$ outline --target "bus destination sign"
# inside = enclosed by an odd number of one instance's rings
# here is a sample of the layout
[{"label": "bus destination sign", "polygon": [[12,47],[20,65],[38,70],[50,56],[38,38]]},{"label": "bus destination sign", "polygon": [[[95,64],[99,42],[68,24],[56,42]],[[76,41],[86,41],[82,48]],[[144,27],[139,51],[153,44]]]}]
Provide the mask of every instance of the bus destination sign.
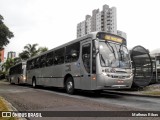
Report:
[{"label": "bus destination sign", "polygon": [[110,35],[105,35],[104,39],[107,40],[116,42],[121,43],[124,41],[120,38]]}]

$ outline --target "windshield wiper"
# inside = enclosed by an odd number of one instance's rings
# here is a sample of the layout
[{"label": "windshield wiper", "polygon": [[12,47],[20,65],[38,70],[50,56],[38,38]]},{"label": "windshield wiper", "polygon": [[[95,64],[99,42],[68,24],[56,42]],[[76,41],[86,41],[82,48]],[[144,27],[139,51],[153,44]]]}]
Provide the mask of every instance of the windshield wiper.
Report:
[{"label": "windshield wiper", "polygon": [[123,58],[122,57],[122,51],[120,49],[121,49],[121,45],[119,49],[120,56],[120,58],[121,62]]},{"label": "windshield wiper", "polygon": [[106,65],[105,61],[102,55],[103,54],[100,54],[101,58],[101,59],[105,65]]},{"label": "windshield wiper", "polygon": [[109,49],[114,55],[114,56],[116,60],[115,50],[114,52],[113,46],[110,45],[109,42],[106,42]]}]

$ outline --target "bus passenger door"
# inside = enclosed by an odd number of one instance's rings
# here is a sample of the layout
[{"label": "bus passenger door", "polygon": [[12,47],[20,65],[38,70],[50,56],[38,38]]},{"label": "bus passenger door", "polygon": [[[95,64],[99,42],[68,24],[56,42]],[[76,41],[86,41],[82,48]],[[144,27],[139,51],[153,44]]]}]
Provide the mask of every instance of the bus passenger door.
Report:
[{"label": "bus passenger door", "polygon": [[81,89],[88,90],[92,89],[91,88],[91,44],[92,46],[91,41],[87,42],[82,42],[81,45],[81,54],[80,58],[81,57],[80,61],[81,71],[80,69],[81,77]]}]

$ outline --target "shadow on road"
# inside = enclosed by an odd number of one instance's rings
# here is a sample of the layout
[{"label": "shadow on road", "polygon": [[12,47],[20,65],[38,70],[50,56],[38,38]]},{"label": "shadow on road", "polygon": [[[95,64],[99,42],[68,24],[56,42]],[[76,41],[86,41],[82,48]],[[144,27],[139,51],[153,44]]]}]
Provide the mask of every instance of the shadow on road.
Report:
[{"label": "shadow on road", "polygon": [[[124,97],[121,95],[109,93],[105,91],[103,91],[100,93],[95,93],[94,91],[84,90],[76,90],[74,94],[74,95],[71,95],[67,94],[65,89],[63,88],[53,87],[39,86],[34,89],[40,89],[48,91],[51,91],[62,94],[65,94],[69,96],[77,96],[75,95],[79,96],[87,97],[92,98],[120,98]],[[28,85],[19,85],[22,86],[27,87],[25,86],[32,88],[32,86]]]}]

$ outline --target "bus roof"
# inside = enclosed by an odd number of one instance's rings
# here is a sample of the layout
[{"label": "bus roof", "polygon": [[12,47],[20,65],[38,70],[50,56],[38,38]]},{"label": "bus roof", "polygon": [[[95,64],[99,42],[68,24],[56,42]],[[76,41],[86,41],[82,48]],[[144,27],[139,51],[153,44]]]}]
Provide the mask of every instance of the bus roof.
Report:
[{"label": "bus roof", "polygon": [[85,40],[89,38],[95,39],[98,37],[96,35],[99,33],[104,33],[116,36],[122,38],[123,39],[125,38],[120,37],[120,36],[105,32],[95,31],[97,32],[91,32],[91,33],[79,38],[75,39],[71,41],[61,45],[51,49],[47,51],[35,56],[28,59],[27,61],[38,57],[42,55],[46,54],[54,50],[56,50],[60,48],[62,48],[69,45],[73,43],[77,43],[76,42]]},{"label": "bus roof", "polygon": [[20,64],[25,65],[26,63],[26,61],[22,61],[16,64],[11,67],[10,68],[14,67]]}]

